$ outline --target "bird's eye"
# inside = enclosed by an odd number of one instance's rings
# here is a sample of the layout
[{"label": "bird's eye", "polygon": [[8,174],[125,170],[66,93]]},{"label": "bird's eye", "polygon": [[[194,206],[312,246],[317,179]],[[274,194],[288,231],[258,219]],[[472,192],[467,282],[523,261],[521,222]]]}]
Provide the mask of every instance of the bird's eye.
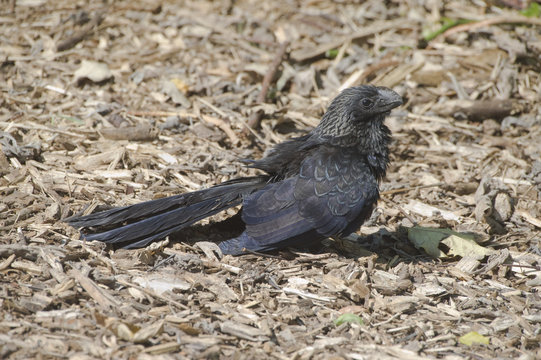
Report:
[{"label": "bird's eye", "polygon": [[373,102],[372,100],[368,98],[365,98],[361,100],[361,105],[366,108],[368,108],[372,106]]}]

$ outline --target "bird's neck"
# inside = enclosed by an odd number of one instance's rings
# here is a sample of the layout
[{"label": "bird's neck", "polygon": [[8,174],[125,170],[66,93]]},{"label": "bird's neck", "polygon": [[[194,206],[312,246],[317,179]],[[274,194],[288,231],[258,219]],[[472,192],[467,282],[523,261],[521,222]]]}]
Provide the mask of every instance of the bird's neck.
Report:
[{"label": "bird's neck", "polygon": [[381,115],[379,119],[368,122],[364,128],[361,127],[360,130],[363,135],[359,136],[359,141],[357,145],[357,149],[361,155],[365,156],[369,165],[378,179],[379,181],[385,176],[388,164],[389,164],[389,146],[391,139],[391,130],[383,123],[384,119],[384,115]]},{"label": "bird's neck", "polygon": [[335,146],[344,147],[356,147],[362,153],[371,153],[388,154],[388,148],[391,138],[391,133],[388,127],[383,123],[385,116],[382,114],[376,118],[366,122],[358,123],[351,125],[346,128],[341,128],[319,127],[315,129],[312,134],[312,138],[319,138],[318,142],[327,143]]},{"label": "bird's neck", "polygon": [[322,142],[330,145],[345,148],[349,148],[360,156],[365,158],[379,180],[385,175],[389,159],[389,146],[391,139],[391,133],[388,127],[383,122],[385,117],[383,114],[370,121],[357,124],[349,129],[344,135],[336,136],[332,136],[315,132],[315,135],[322,140]]},{"label": "bird's neck", "polygon": [[376,154],[388,156],[389,150],[389,146],[391,139],[391,131],[384,123],[384,116],[380,115],[377,119],[364,123],[357,127],[356,131],[358,140],[357,145],[359,152],[367,154]]}]

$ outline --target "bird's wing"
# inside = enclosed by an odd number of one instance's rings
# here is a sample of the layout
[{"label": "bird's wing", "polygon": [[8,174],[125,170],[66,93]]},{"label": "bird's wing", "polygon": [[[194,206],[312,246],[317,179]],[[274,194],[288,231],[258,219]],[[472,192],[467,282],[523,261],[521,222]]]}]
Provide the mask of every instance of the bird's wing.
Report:
[{"label": "bird's wing", "polygon": [[246,234],[267,249],[272,249],[274,244],[284,245],[288,239],[295,239],[308,232],[321,238],[342,233],[352,223],[356,221],[361,213],[366,213],[367,209],[371,209],[378,197],[377,181],[366,161],[358,157],[357,152],[331,147],[325,147],[315,151],[303,161],[298,175],[270,184],[246,198],[243,203],[242,217],[246,225]]}]

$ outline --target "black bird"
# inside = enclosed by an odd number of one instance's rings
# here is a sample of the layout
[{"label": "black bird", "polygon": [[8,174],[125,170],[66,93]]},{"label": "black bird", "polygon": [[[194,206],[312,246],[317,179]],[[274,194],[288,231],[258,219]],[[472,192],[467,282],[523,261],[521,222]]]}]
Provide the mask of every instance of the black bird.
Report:
[{"label": "black bird", "polygon": [[118,244],[125,248],[141,247],[191,225],[198,221],[231,207],[242,204],[241,218],[247,227],[240,236],[221,242],[219,246],[223,253],[237,255],[247,250],[263,252],[288,247],[307,247],[329,236],[346,236],[357,230],[370,215],[379,197],[378,183],[385,174],[389,160],[388,147],[391,137],[390,130],[382,123],[392,109],[402,104],[402,98],[389,88],[365,85],[346,89],[333,100],[318,126],[306,135],[278,144],[263,159],[247,161],[251,167],[263,170],[266,174],[257,176],[240,178],[225,182],[206,189],[113,209],[84,216],[68,218],[66,222],[73,226],[86,228],[87,233],[81,234],[84,239]]}]

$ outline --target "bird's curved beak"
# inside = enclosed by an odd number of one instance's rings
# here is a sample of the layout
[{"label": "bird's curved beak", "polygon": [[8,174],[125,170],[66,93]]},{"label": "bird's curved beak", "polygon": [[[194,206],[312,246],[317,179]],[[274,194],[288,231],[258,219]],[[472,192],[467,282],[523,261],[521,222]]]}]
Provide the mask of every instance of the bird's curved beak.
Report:
[{"label": "bird's curved beak", "polygon": [[389,112],[393,109],[403,104],[403,100],[401,96],[397,93],[389,88],[383,87],[378,87],[379,96],[379,100],[377,106],[378,110],[382,112]]}]

